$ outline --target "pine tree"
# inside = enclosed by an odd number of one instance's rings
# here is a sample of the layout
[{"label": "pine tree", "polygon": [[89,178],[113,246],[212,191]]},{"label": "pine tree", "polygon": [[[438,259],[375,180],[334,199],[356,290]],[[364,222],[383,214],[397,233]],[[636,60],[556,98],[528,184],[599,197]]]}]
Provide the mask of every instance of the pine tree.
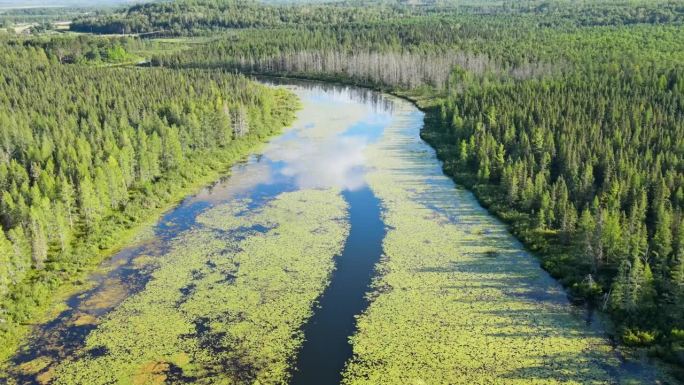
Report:
[{"label": "pine tree", "polygon": [[147,159],[148,169],[150,176],[153,179],[161,175],[161,167],[160,160],[162,153],[162,143],[161,139],[156,131],[149,136],[148,145],[148,149],[146,155]]},{"label": "pine tree", "polygon": [[232,141],[233,137],[233,129],[231,119],[231,113],[227,103],[224,103],[219,115],[218,123],[219,127],[217,134],[216,140],[219,146],[226,146]]},{"label": "pine tree", "polygon": [[150,163],[150,158],[148,142],[148,137],[144,130],[140,129],[137,133],[137,147],[138,149],[136,153],[137,157],[136,161],[137,169],[137,180],[143,184],[152,179],[153,175],[152,165]]},{"label": "pine tree", "polygon": [[637,310],[643,288],[644,276],[643,264],[640,257],[634,257],[631,262],[628,278],[626,290],[624,309],[629,312],[632,313]]},{"label": "pine tree", "polygon": [[31,244],[24,230],[23,226],[18,226],[11,229],[7,232],[7,237],[12,244],[12,251],[11,264],[10,268],[12,271],[10,275],[14,284],[19,282],[29,270],[32,262],[31,259],[32,251]]},{"label": "pine tree", "polygon": [[29,232],[31,241],[31,245],[33,266],[39,270],[44,268],[44,263],[47,257],[48,251],[48,242],[46,232],[46,228],[44,215],[37,208],[32,208],[31,210],[29,222]]},{"label": "pine tree", "polygon": [[546,227],[546,218],[545,211],[543,208],[539,208],[535,216],[535,228],[539,230],[544,230]]},{"label": "pine tree", "polygon": [[109,201],[109,207],[112,209],[117,209],[126,202],[128,193],[125,179],[117,160],[111,155],[107,160],[106,167],[107,171],[106,176]]},{"label": "pine tree", "polygon": [[126,187],[130,187],[134,183],[136,176],[136,166],[137,168],[136,159],[136,151],[132,142],[128,134],[128,132],[132,130],[125,119],[121,119],[120,128],[121,132],[119,140],[119,151],[117,155],[117,161],[123,174]]},{"label": "pine tree", "polygon": [[69,221],[69,217],[68,210],[61,201],[56,201],[52,206],[51,212],[52,214],[48,219],[49,237],[53,242],[59,252],[64,253],[70,251],[70,245],[72,237],[72,227]]},{"label": "pine tree", "polygon": [[560,231],[561,240],[566,244],[570,244],[571,240],[574,236],[576,232],[576,228],[578,220],[578,216],[577,211],[574,204],[570,203],[567,209],[565,209],[561,218]]},{"label": "pine tree", "polygon": [[484,158],[480,160],[480,166],[478,169],[478,178],[481,182],[485,183],[489,181],[490,179],[491,174],[489,158],[488,157],[484,157]]},{"label": "pine tree", "polygon": [[[162,138],[163,147],[162,154],[162,169],[167,171],[176,169],[180,167],[183,161],[182,148],[177,129],[173,128],[166,129]],[[226,145],[228,141],[224,138],[220,140],[221,145]]]},{"label": "pine tree", "polygon": [[592,267],[592,271],[596,271],[597,265],[595,255],[594,235],[596,231],[596,223],[590,211],[585,208],[580,216],[578,224],[578,249],[580,252],[583,259],[589,261]]},{"label": "pine tree", "polygon": [[659,206],[656,210],[655,229],[651,244],[651,252],[659,281],[666,279],[667,272],[668,268],[667,263],[670,257],[672,250],[672,216],[670,210],[664,201]]},{"label": "pine tree", "polygon": [[619,213],[606,208],[601,211],[602,222],[601,231],[601,243],[603,246],[605,261],[607,264],[617,266],[622,258],[622,254],[625,250],[622,232],[622,226]]},{"label": "pine tree", "polygon": [[95,171],[95,175],[93,179],[93,184],[96,196],[98,201],[102,207],[99,209],[103,212],[105,211],[105,207],[111,207],[111,203],[117,198],[113,197],[110,197],[109,180],[109,176],[102,167],[97,167]]},{"label": "pine tree", "polygon": [[10,242],[6,237],[1,227],[0,228],[0,300],[3,299],[8,292],[11,284],[11,280],[12,268],[11,264],[12,260],[12,246]]},{"label": "pine tree", "polygon": [[247,116],[247,109],[241,106],[233,110],[233,116],[232,125],[234,133],[234,138],[239,138],[244,136],[248,133],[250,128]]},{"label": "pine tree", "polygon": [[609,299],[610,306],[612,311],[616,312],[627,311],[627,299],[628,299],[630,263],[626,258],[620,264],[616,275],[613,280],[611,287]]},{"label": "pine tree", "polygon": [[505,164],[505,149],[503,145],[499,144],[497,148],[496,153],[494,159],[494,163],[495,177],[500,180]]},{"label": "pine tree", "polygon": [[682,219],[677,227],[677,230],[675,240],[675,245],[671,267],[671,279],[674,287],[680,290],[684,289],[684,219]]},{"label": "pine tree", "polygon": [[465,164],[468,162],[469,158],[468,145],[466,141],[462,140],[459,145],[459,159],[461,163]]},{"label": "pine tree", "polygon": [[86,233],[92,233],[96,228],[100,219],[102,211],[101,202],[100,202],[90,178],[87,174],[80,178],[79,191],[79,203],[80,211]]},{"label": "pine tree", "polygon": [[77,215],[76,192],[72,184],[68,180],[65,176],[61,176],[58,183],[59,199],[64,207],[64,211],[67,216],[69,227],[71,229],[73,229],[74,223],[74,216]]},{"label": "pine tree", "polygon": [[3,191],[2,196],[0,199],[0,227],[8,228],[12,228],[18,221],[19,216],[17,211],[17,207],[11,193],[8,191]]}]

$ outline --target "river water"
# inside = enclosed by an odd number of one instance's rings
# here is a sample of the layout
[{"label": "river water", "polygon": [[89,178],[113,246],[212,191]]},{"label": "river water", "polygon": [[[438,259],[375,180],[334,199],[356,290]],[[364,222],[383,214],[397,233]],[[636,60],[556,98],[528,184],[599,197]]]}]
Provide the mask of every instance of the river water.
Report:
[{"label": "river water", "polygon": [[[338,384],[352,357],[363,360],[363,354],[356,354],[349,339],[356,334],[357,317],[364,313],[372,301],[369,296],[373,280],[380,273],[375,269],[384,254],[383,241],[392,228],[382,221],[392,212],[392,196],[375,188],[368,177],[383,172],[383,164],[367,154],[373,149],[376,159],[382,150],[388,155],[401,153],[402,159],[411,161],[397,175],[420,173],[426,177],[414,194],[416,203],[431,211],[436,219],[458,226],[474,226],[467,221],[485,217],[483,237],[498,242],[496,237],[504,237],[506,242],[513,242],[504,225],[489,216],[466,191],[456,189],[452,182],[444,176],[432,149],[419,138],[423,114],[406,101],[358,88],[319,83],[269,80],[296,92],[304,104],[292,128],[270,142],[243,162],[234,166],[229,177],[187,199],[163,216],[153,228],[153,234],[116,254],[91,276],[82,291],[68,298],[51,321],[37,326],[21,350],[12,360],[12,377],[19,384],[59,383],[60,367],[64,361],[79,361],[84,365],[109,352],[107,348],[86,350],[88,338],[101,327],[101,321],[116,322],[118,309],[144,292],[153,276],[156,264],[140,264],[141,259],[165,258],[179,238],[193,231],[200,232],[207,226],[197,219],[215,208],[230,206],[234,201],[247,202],[246,210],[261,210],[284,193],[325,189],[337,191],[347,205],[348,234],[329,276],[329,284],[321,288],[316,301],[305,305],[313,308],[313,315],[297,327],[304,339],[295,356],[288,358],[290,383],[294,385]],[[532,288],[526,300],[552,303],[561,307],[568,317],[582,319],[583,313],[571,307],[558,287],[537,265],[518,243],[512,243],[516,256],[534,271],[534,279],[524,282]],[[261,236],[270,229],[253,225],[250,229],[240,228],[225,236],[240,239]],[[202,382],[200,378],[166,370],[161,382],[185,383]],[[181,289],[185,297],[195,289],[196,285],[190,282]],[[609,377],[618,382],[616,368],[606,368]],[[107,380],[98,381],[91,378],[82,384],[112,383]],[[236,383],[257,383],[255,375]],[[580,333],[596,333],[590,325]],[[643,366],[636,366],[635,372],[644,372]],[[161,383],[150,380],[135,383]]]}]

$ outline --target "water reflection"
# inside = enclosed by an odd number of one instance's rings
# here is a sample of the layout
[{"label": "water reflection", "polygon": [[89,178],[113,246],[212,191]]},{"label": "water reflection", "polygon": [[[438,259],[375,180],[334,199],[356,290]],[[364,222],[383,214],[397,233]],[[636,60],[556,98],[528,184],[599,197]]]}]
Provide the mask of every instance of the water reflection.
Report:
[{"label": "water reflection", "polygon": [[287,178],[300,189],[336,187],[349,190],[356,190],[364,186],[365,160],[363,153],[368,144],[379,137],[383,128],[390,122],[393,103],[379,94],[361,89],[341,86],[333,87],[309,83],[307,87],[297,90],[304,103],[304,109],[300,112],[298,122],[291,132],[275,141],[266,150],[263,155],[273,168],[273,177],[281,176]]},{"label": "water reflection", "polygon": [[316,99],[332,101],[338,104],[361,104],[367,107],[374,113],[394,113],[394,100],[381,93],[367,89],[354,86],[349,86],[330,83],[273,77],[257,77],[256,79],[263,83],[275,86],[282,86],[293,90],[298,93],[303,90],[311,94],[309,100],[313,101]]},{"label": "water reflection", "polygon": [[[365,186],[364,175],[366,171],[364,152],[367,145],[377,140],[392,119],[394,108],[393,100],[375,92],[358,88],[301,81],[287,80],[286,87],[297,93],[302,101],[303,109],[299,111],[296,123],[284,134],[274,139],[257,155],[252,156],[246,163],[233,168],[230,183],[223,183],[197,195],[194,199],[204,201],[222,201],[239,196],[254,189],[277,186],[284,191],[300,189],[333,187],[354,191]],[[282,84],[276,79],[269,79],[264,82],[274,85]]]},{"label": "water reflection", "polygon": [[[365,161],[363,153],[366,146],[379,138],[392,116],[394,104],[382,95],[358,88],[303,82],[288,82],[289,86],[302,100],[303,109],[299,111],[296,123],[283,134],[264,146],[259,153],[232,167],[230,176],[184,201],[177,207],[165,214],[153,229],[153,238],[135,246],[124,249],[103,264],[101,273],[92,275],[84,286],[89,288],[65,300],[64,310],[49,322],[36,326],[30,338],[10,363],[17,369],[12,373],[18,384],[37,384],[41,374],[50,373],[51,368],[60,361],[79,355],[89,334],[103,318],[129,296],[143,289],[155,264],[139,264],[140,260],[162,258],[175,238],[184,231],[202,226],[196,222],[197,216],[215,205],[246,197],[250,204],[249,209],[260,206],[282,193],[299,189],[335,187],[352,191],[364,187]],[[20,369],[23,364],[41,362],[38,371]]]},{"label": "water reflection", "polygon": [[345,137],[332,136],[321,140],[315,140],[303,138],[292,145],[279,147],[269,154],[271,160],[277,161],[279,165],[278,174],[290,178],[300,189],[334,187],[338,187],[342,189],[355,190],[361,187],[365,184],[363,175],[365,171],[363,151],[368,142],[363,136]]}]

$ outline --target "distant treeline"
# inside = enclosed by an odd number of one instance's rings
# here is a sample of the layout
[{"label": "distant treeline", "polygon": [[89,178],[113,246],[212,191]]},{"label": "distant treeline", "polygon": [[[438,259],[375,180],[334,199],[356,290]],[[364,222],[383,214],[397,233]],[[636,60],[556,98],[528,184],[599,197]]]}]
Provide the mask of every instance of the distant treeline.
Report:
[{"label": "distant treeline", "polygon": [[583,26],[624,25],[646,23],[681,23],[684,19],[684,5],[679,1],[637,1],[630,3],[619,3],[611,1],[585,2],[578,4],[572,2],[537,0],[521,2],[514,1],[500,2],[483,0],[463,4],[450,1],[388,1],[380,2],[344,1],[325,4],[287,4],[267,6],[255,1],[243,0],[179,0],[170,2],[157,2],[132,6],[123,12],[111,13],[104,15],[87,15],[76,18],[71,27],[73,31],[107,34],[128,34],[162,32],[168,35],[195,35],[237,28],[257,28],[291,26],[344,26],[355,25],[360,28],[365,28],[372,24],[381,24],[387,21],[419,16],[462,15],[511,15],[548,18],[541,22],[556,26]]},{"label": "distant treeline", "polygon": [[265,6],[257,2],[249,1],[204,0],[200,1],[189,0],[185,1],[163,2],[137,5],[129,8],[124,12],[105,15],[79,17],[74,20],[71,29],[75,31],[105,34],[131,34],[157,32],[162,31],[168,35],[192,35],[235,28],[266,27],[281,25],[321,25],[359,23],[367,23],[406,13],[409,9],[382,6],[374,7],[353,7],[342,4],[336,5],[318,5],[297,6],[291,5]]},{"label": "distant treeline", "polygon": [[10,26],[16,23],[38,23],[60,21],[68,21],[76,17],[81,16],[93,11],[93,8],[49,7],[13,8],[3,10],[0,3],[0,26]]}]

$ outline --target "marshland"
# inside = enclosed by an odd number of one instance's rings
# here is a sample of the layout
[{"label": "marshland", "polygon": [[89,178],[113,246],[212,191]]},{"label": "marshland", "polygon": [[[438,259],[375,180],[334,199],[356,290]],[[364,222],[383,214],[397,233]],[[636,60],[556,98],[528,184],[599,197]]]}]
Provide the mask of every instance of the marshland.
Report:
[{"label": "marshland", "polygon": [[[146,384],[368,384],[678,384],[682,378],[684,276],[681,167],[683,6],[677,1],[619,3],[597,0],[575,5],[559,0],[513,4],[482,0],[471,2],[299,2],[288,4],[214,0],[176,1],[131,5],[70,3],[62,7],[13,6],[0,10],[0,45],[0,295],[0,384]],[[31,26],[17,33],[17,22]]]}]

